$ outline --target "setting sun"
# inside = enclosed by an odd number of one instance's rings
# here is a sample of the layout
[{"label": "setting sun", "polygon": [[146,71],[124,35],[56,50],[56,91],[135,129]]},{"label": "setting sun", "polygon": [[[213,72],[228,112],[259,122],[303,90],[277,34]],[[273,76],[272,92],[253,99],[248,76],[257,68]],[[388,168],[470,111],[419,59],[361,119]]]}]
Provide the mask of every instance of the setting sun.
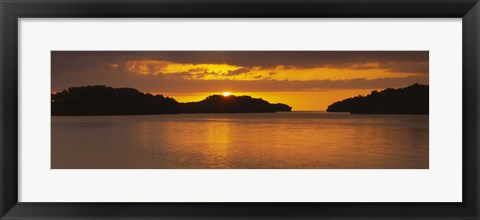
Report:
[{"label": "setting sun", "polygon": [[231,95],[231,92],[223,92],[223,96],[227,97]]}]

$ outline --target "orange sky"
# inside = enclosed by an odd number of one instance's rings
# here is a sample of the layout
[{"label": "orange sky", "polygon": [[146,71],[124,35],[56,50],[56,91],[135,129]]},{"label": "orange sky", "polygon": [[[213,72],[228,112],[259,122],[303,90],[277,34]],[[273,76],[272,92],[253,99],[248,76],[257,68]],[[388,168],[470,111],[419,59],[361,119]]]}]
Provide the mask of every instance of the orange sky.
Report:
[{"label": "orange sky", "polygon": [[115,52],[83,51],[53,51],[52,56],[52,91],[60,91],[72,86],[95,85],[105,85],[115,87],[131,87],[142,91],[170,96],[181,102],[198,101],[212,94],[220,94],[225,91],[231,91],[233,95],[248,95],[264,99],[273,103],[284,103],[292,106],[294,110],[324,110],[333,102],[357,95],[365,95],[376,89],[405,87],[414,83],[428,84],[428,51],[422,51],[163,51],[119,51]]},{"label": "orange sky", "polygon": [[[240,96],[241,95],[248,95],[257,98],[262,98],[272,103],[287,103],[294,108],[293,111],[321,111],[326,110],[327,106],[339,100],[342,100],[353,96],[370,94],[371,90],[369,89],[344,89],[340,90],[314,91],[279,92],[237,92],[233,91],[232,95]],[[174,97],[177,101],[184,102],[198,101],[203,99],[207,96],[213,93],[166,93],[167,96]],[[220,91],[214,94],[222,95]]]}]

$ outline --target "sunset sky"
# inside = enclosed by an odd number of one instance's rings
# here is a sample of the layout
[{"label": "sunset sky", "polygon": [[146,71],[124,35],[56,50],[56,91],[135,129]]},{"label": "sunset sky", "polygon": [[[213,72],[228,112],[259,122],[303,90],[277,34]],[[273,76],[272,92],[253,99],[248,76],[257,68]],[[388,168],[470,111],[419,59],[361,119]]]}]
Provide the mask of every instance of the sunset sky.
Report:
[{"label": "sunset sky", "polygon": [[325,110],[327,106],[336,101],[361,94],[365,95],[376,89],[395,88],[403,87],[416,83],[428,84],[429,62],[429,51],[110,51],[106,52],[94,51],[52,51],[52,92],[58,92],[73,86],[100,85],[135,88],[141,91],[172,97],[181,102],[202,100],[207,96],[228,91],[235,95],[248,95],[261,98],[273,103],[281,102],[292,106],[294,110]]}]

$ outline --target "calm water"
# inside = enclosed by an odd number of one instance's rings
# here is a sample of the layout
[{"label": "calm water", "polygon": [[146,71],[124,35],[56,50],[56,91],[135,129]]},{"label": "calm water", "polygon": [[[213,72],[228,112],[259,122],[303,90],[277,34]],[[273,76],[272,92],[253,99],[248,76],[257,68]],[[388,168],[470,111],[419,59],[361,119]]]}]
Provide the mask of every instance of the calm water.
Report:
[{"label": "calm water", "polygon": [[429,161],[428,138],[428,115],[355,115],[339,113],[307,112],[290,112],[285,113],[233,114],[191,114],[134,116],[52,117],[52,168],[266,168],[428,168]]}]

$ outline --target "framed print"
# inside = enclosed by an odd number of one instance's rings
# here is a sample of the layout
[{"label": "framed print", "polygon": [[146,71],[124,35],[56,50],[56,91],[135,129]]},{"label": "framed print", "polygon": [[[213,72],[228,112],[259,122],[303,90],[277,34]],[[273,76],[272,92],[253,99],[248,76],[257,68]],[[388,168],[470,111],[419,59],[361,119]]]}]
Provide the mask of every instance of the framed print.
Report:
[{"label": "framed print", "polygon": [[85,219],[89,218],[164,219],[202,218],[289,219],[362,219],[369,218],[402,219],[478,219],[478,101],[479,5],[477,0],[455,1],[431,0],[399,1],[244,1],[87,1],[6,1],[1,2],[2,23],[1,60],[1,219]]}]

